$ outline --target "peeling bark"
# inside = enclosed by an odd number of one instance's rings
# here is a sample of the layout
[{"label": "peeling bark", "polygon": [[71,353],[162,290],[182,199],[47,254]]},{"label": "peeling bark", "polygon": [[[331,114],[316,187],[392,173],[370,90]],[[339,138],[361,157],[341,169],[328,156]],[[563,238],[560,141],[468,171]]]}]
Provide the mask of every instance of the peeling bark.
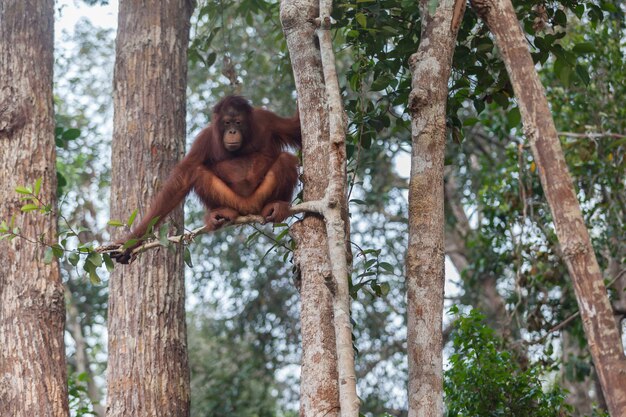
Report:
[{"label": "peeling bark", "polygon": [[456,37],[465,6],[465,1],[440,0],[434,15],[429,12],[429,1],[421,0],[420,5],[422,20],[422,35],[418,50],[409,60],[412,73],[412,89],[408,104],[412,119],[412,145],[411,174],[409,188],[409,239],[406,259],[407,303],[407,338],[409,369],[408,396],[410,417],[424,416],[425,417],[443,415],[443,361],[442,357],[443,341],[442,333],[444,274],[444,162],[446,130],[445,120],[448,83]]},{"label": "peeling bark", "polygon": [[529,140],[541,182],[553,216],[556,232],[562,249],[563,257],[572,280],[589,346],[611,416],[626,416],[626,358],[602,277],[580,209],[544,91],[537,74],[522,30],[510,0],[473,0],[472,4],[478,14],[486,23],[495,37],[495,43],[503,58],[519,104],[525,134]]},{"label": "peeling bark", "polygon": [[[130,0],[121,0],[119,11],[114,82],[114,124],[112,162],[111,217],[125,219],[136,208],[140,209],[140,216],[185,151],[185,96],[187,69],[187,48],[189,37],[189,20],[193,7],[189,0],[139,2]],[[190,395],[184,303],[185,299],[182,251],[179,247],[174,255],[164,249],[152,250],[130,265],[117,267],[111,276],[108,323],[109,341],[109,359],[107,375],[108,391],[107,416],[188,416]],[[182,231],[183,213],[180,207],[170,217],[175,227]]]},{"label": "peeling bark", "polygon": [[[49,244],[54,243],[57,235],[56,217],[33,213],[23,216],[19,214],[23,203],[15,192],[15,187],[34,184],[37,178],[42,178],[40,199],[53,207],[56,207],[56,183],[53,101],[52,89],[54,0],[2,0],[0,4],[0,179],[0,219],[7,221],[16,213],[16,227],[21,227],[23,235],[38,236],[44,233],[44,240]],[[58,263],[44,264],[44,247],[20,239],[0,241],[0,416],[68,416],[67,379],[63,336],[65,319],[64,298]]]}]

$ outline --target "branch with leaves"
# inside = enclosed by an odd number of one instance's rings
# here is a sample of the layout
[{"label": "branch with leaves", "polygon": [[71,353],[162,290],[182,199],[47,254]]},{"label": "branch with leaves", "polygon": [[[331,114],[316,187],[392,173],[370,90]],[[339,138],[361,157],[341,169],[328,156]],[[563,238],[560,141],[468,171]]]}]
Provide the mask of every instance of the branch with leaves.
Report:
[{"label": "branch with leaves", "polygon": [[[116,255],[133,246],[139,241],[145,242],[132,250],[130,263],[134,261],[140,253],[159,247],[168,247],[174,244],[178,244],[187,245],[194,241],[197,236],[208,233],[207,229],[203,226],[182,234],[176,235],[168,235],[169,225],[164,223],[155,234],[153,227],[158,222],[158,218],[154,218],[145,236],[139,239],[132,239],[123,243],[116,243],[100,246],[94,249],[96,252],[101,254]],[[247,215],[238,217],[233,221],[226,223],[223,227],[256,223],[261,224],[267,223],[262,215]],[[315,204],[303,203],[290,207],[290,215],[294,215],[307,212],[311,212],[320,213],[316,201]],[[126,222],[122,222],[118,220],[112,220],[107,223],[111,226],[131,228],[137,213],[135,210]],[[185,248],[184,259],[188,266],[191,266],[190,252]]]},{"label": "branch with leaves", "polygon": [[[52,237],[42,234],[36,237],[24,235],[21,227],[16,224],[16,215],[13,215],[9,221],[4,220],[0,221],[0,240],[6,239],[11,240],[18,238],[34,244],[45,247],[43,262],[48,264],[57,259],[66,258],[71,265],[77,268],[81,267],[93,284],[99,284],[101,280],[96,269],[104,265],[109,272],[113,270],[113,262],[108,253],[98,253],[92,243],[80,242],[78,235],[88,229],[72,227],[68,219],[63,216],[57,208],[42,200],[40,194],[42,179],[38,178],[33,185],[16,187],[15,192],[21,196],[20,200],[25,203],[19,208],[23,214],[36,212],[45,215],[55,215],[64,223],[60,225],[60,230],[56,236]],[[74,240],[79,241],[74,245]]]}]

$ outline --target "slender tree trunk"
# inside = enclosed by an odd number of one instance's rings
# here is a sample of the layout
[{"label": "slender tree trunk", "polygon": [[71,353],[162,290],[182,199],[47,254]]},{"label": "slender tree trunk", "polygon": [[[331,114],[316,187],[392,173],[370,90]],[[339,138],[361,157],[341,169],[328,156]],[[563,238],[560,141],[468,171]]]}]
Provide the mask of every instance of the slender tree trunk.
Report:
[{"label": "slender tree trunk", "polygon": [[[16,225],[24,236],[43,236],[48,245],[55,242],[57,231],[56,217],[36,214],[20,215],[20,207],[24,204],[14,190],[16,186],[33,185],[38,178],[43,179],[39,197],[47,204],[56,206],[56,181],[53,102],[52,88],[54,0],[1,0],[0,8],[0,219],[8,221],[15,213]],[[20,239],[0,241],[0,416],[68,416],[67,381],[63,335],[65,319],[63,287],[61,283],[58,261],[44,265],[44,247]]]},{"label": "slender tree trunk", "polygon": [[576,362],[581,360],[584,350],[581,348],[576,336],[572,336],[569,332],[563,330],[560,340],[561,340],[562,360],[563,364],[560,368],[561,385],[568,391],[566,402],[574,407],[577,416],[588,416],[593,415],[592,410],[592,399],[590,393],[593,382],[593,374],[588,375],[580,381],[573,378],[568,378],[566,374],[566,369],[576,369]]},{"label": "slender tree trunk", "polygon": [[332,0],[320,0],[320,15],[318,21],[318,37],[326,91],[329,126],[329,182],[325,195],[326,205],[323,209],[329,246],[328,251],[334,282],[336,286],[333,302],[335,335],[337,348],[339,387],[340,413],[342,417],[358,417],[360,403],[357,393],[351,318],[351,297],[349,291],[349,279],[352,273],[351,263],[352,259],[349,238],[349,217],[347,199],[347,186],[345,130],[344,111],[336,68],[331,29]]},{"label": "slender tree trunk", "polygon": [[[300,399],[300,416],[337,416],[339,412],[339,401],[337,359],[332,299],[334,287],[328,256],[328,247],[324,222],[319,216],[308,215],[291,229],[297,243],[296,260],[302,276],[301,296],[302,360]],[[318,0],[282,0],[281,5],[281,20],[291,58],[298,94],[301,122],[303,137],[303,176],[305,201],[323,199],[328,184],[329,136],[328,116],[320,53],[316,45],[314,20],[319,17]]]},{"label": "slender tree trunk", "polygon": [[87,378],[87,394],[89,399],[93,405],[93,410],[97,417],[102,417],[105,415],[104,408],[101,402],[101,394],[93,378],[93,374],[90,368],[90,362],[87,351],[88,347],[87,342],[85,339],[79,311],[72,297],[72,292],[65,286],[65,294],[67,305],[67,329],[74,340],[75,344],[75,366],[77,374],[86,374]]},{"label": "slender tree trunk", "polygon": [[430,1],[422,0],[420,4],[422,19],[422,35],[418,50],[409,61],[412,73],[412,90],[409,100],[409,108],[412,118],[412,145],[411,174],[409,188],[409,239],[406,263],[408,301],[407,308],[407,336],[409,371],[408,393],[409,403],[409,416],[439,416],[443,414],[443,390],[442,329],[444,278],[444,161],[446,130],[445,118],[449,76],[456,37],[465,7],[465,1],[441,0],[434,14],[429,12]]},{"label": "slender tree trunk", "polygon": [[486,23],[494,35],[496,44],[503,58],[518,101],[526,135],[529,140],[544,191],[552,212],[557,235],[562,248],[563,256],[573,283],[591,353],[607,403],[610,414],[615,417],[626,415],[626,362],[620,337],[602,277],[579,206],[543,88],[535,69],[526,40],[510,0],[474,0],[472,4],[477,13]]},{"label": "slender tree trunk", "polygon": [[[183,156],[185,147],[185,99],[189,21],[193,6],[189,0],[173,0],[168,2],[121,0],[119,10],[114,87],[114,124],[112,162],[111,218],[126,219],[135,208],[139,208],[140,217],[178,160]],[[108,323],[109,345],[107,416],[189,416],[189,375],[184,304],[185,300],[182,251],[179,247],[174,254],[162,249],[144,253],[137,261],[127,266],[118,266],[111,276]],[[172,214],[172,223],[182,232],[183,216],[182,206]]]}]

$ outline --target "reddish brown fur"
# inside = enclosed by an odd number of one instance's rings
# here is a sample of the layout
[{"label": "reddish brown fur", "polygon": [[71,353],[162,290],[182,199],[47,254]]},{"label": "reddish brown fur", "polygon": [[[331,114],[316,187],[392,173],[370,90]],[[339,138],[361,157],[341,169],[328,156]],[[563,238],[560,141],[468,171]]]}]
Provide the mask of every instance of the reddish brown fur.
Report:
[{"label": "reddish brown fur", "polygon": [[[301,147],[301,135],[299,115],[289,118],[282,118],[271,112],[260,108],[252,108],[243,97],[229,96],[221,100],[213,109],[212,123],[200,132],[187,155],[174,169],[142,221],[126,239],[139,239],[145,235],[151,220],[158,217],[160,223],[184,198],[193,189],[207,208],[206,225],[208,229],[215,230],[239,215],[260,214],[269,222],[281,222],[288,214],[290,201],[297,182],[297,171],[298,159],[293,155],[284,151],[287,146]],[[226,138],[223,120],[226,114],[231,115],[235,114],[242,122],[240,127],[235,128],[243,138],[240,148],[233,151],[227,150],[224,144]],[[128,263],[132,247],[116,257],[119,263]]]}]

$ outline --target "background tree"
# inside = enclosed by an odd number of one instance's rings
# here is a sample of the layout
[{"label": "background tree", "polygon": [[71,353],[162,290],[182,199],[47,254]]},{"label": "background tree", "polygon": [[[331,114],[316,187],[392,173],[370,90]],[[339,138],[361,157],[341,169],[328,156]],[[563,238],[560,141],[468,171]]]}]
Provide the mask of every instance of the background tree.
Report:
[{"label": "background tree", "polygon": [[423,23],[419,49],[410,59],[410,67],[413,77],[411,94],[407,105],[411,114],[412,141],[411,172],[409,187],[409,231],[406,260],[407,312],[407,351],[409,366],[408,394],[409,402],[409,416],[441,415],[443,411],[443,338],[442,332],[444,281],[444,169],[446,129],[445,124],[447,93],[456,36],[466,7],[463,1],[443,2],[433,11],[427,1],[421,1],[420,8]]},{"label": "background tree", "polygon": [[[186,0],[176,2],[145,4],[130,0],[120,2],[114,84],[114,121],[112,163],[111,214],[113,218],[127,219],[135,206],[145,215],[145,208],[184,151],[185,119],[186,53],[192,4]],[[189,415],[189,376],[184,309],[183,254],[179,247],[173,254],[164,249],[150,252],[133,264],[117,270],[111,277],[108,322],[109,356],[107,374],[108,401],[107,416],[138,415]],[[172,214],[172,222],[177,231],[182,231],[182,208]],[[130,184],[129,173],[135,174]]]},{"label": "background tree", "polygon": [[[0,191],[3,197],[0,206],[0,235],[4,238],[0,243],[0,261],[3,266],[0,277],[0,414],[18,416],[46,415],[68,416],[67,379],[63,330],[65,321],[64,294],[57,261],[44,253],[50,253],[57,234],[56,183],[54,133],[54,116],[52,97],[54,1],[50,0],[27,2],[9,0],[0,4],[0,50],[3,58],[0,64],[0,139],[2,143],[0,154]],[[20,216],[20,206],[23,212],[40,211],[40,216]],[[28,196],[28,204],[24,205],[19,194]],[[15,239],[17,234],[28,239]]]},{"label": "background tree", "polygon": [[495,36],[496,44],[500,50],[519,104],[525,130],[538,168],[539,175],[552,215],[563,259],[571,277],[589,346],[610,413],[616,415],[622,414],[626,409],[626,374],[626,358],[598,263],[580,209],[543,88],[535,71],[533,62],[510,0],[492,2],[474,1],[473,6]]},{"label": "background tree", "polygon": [[[300,388],[300,415],[340,415],[336,341],[332,305],[332,274],[328,256],[328,245],[323,219],[309,215],[291,231],[297,246],[295,258],[302,281],[300,292],[301,300],[302,366]],[[302,159],[307,161],[303,166],[303,177],[307,179],[308,184],[303,195],[305,201],[323,199],[328,184],[330,167],[328,163],[330,148],[328,111],[320,51],[315,46],[315,19],[319,18],[319,2],[305,1],[281,1],[280,18],[293,65],[296,88],[299,92],[299,107],[307,110],[300,113],[303,136]]]}]

